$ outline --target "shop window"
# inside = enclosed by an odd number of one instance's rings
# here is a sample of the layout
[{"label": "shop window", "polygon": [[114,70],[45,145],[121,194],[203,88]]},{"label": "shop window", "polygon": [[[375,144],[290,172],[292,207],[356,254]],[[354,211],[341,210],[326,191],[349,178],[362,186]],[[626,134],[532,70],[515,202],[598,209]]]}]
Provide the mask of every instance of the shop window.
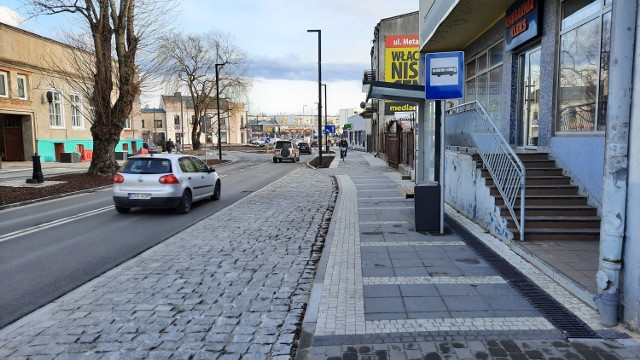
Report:
[{"label": "shop window", "polygon": [[599,9],[601,0],[565,0],[562,4],[561,10],[562,18],[561,26],[563,30],[572,27],[597,13]]},{"label": "shop window", "polygon": [[558,102],[556,132],[585,132],[604,131],[606,127],[606,109],[608,96],[609,52],[610,48],[611,8],[603,5],[604,1],[568,0],[562,3],[562,30],[560,36],[560,55],[558,75],[559,92],[557,90]]},{"label": "shop window", "polygon": [[502,65],[493,69],[489,72],[488,95],[487,105],[486,109],[488,114],[494,119],[497,119],[499,116],[502,103],[501,89],[502,87]]},{"label": "shop window", "polygon": [[62,110],[62,101],[63,97],[61,91],[54,89],[49,89],[46,94],[47,100],[49,104],[49,112],[50,126],[56,128],[62,128],[65,126],[64,121],[64,114]]},{"label": "shop window", "polygon": [[475,78],[465,82],[465,102],[469,102],[477,100],[476,99],[476,93]]},{"label": "shop window", "polygon": [[503,63],[504,53],[504,44],[505,43],[501,42],[491,48],[488,53],[489,59],[489,66],[492,67]]},{"label": "shop window", "polygon": [[466,76],[464,101],[468,102],[476,100],[482,105],[490,116],[496,121],[500,113],[502,81],[502,67],[504,55],[504,47],[503,42],[499,42],[490,48],[484,51],[474,58],[467,62],[465,69],[465,78]]}]

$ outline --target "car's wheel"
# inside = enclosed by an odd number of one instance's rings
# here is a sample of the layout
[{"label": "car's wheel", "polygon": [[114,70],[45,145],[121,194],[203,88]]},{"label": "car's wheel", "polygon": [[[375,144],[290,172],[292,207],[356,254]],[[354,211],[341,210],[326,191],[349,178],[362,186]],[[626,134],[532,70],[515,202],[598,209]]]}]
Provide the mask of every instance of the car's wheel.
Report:
[{"label": "car's wheel", "polygon": [[115,204],[115,209],[118,213],[125,214],[130,212],[131,208],[124,207],[116,205]]},{"label": "car's wheel", "polygon": [[215,185],[213,195],[212,194],[211,200],[218,200],[220,199],[221,191],[221,185],[220,181],[217,181]]},{"label": "car's wheel", "polygon": [[176,212],[180,214],[184,214],[188,213],[191,209],[192,199],[191,193],[189,190],[185,190],[179,203],[176,208]]},{"label": "car's wheel", "polygon": [[273,160],[274,163],[277,163],[277,158],[274,157]]},{"label": "car's wheel", "polygon": [[278,162],[281,163],[282,161],[282,159],[278,159]]}]

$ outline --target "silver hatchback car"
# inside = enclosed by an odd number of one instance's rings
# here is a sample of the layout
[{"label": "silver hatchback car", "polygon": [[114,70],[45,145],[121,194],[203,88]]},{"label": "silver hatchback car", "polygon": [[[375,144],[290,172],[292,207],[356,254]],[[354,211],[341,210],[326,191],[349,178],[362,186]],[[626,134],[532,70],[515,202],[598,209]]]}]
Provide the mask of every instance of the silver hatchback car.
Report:
[{"label": "silver hatchback car", "polygon": [[113,192],[113,198],[116,210],[120,213],[128,213],[132,207],[163,208],[174,208],[179,213],[184,214],[190,212],[192,202],[207,198],[214,200],[219,200],[221,192],[221,182],[217,173],[202,160],[194,156],[179,154],[166,154],[148,154],[129,157],[114,177]]}]

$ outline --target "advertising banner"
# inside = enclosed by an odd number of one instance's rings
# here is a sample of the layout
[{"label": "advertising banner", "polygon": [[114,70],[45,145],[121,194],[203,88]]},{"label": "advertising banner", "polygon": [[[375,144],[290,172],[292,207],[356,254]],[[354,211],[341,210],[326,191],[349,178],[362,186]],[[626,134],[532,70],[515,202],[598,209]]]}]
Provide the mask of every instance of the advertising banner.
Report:
[{"label": "advertising banner", "polygon": [[418,35],[402,35],[398,36],[386,36],[385,41],[385,82],[398,83],[417,85],[419,73],[419,39]]},{"label": "advertising banner", "polygon": [[[408,84],[417,85],[419,77],[419,35],[394,35],[385,37],[385,82]],[[394,114],[395,112],[412,111],[415,109],[415,104],[392,101],[387,101],[385,104],[385,115]]]}]

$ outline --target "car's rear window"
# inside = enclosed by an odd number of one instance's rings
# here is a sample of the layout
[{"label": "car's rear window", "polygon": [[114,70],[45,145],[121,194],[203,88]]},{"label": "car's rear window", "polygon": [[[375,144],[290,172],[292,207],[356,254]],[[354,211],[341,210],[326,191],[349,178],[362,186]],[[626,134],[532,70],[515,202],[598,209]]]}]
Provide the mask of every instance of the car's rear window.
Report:
[{"label": "car's rear window", "polygon": [[278,149],[287,148],[291,148],[292,146],[291,142],[280,142],[280,141],[276,143],[275,148]]},{"label": "car's rear window", "polygon": [[143,174],[156,174],[167,173],[171,172],[171,163],[169,159],[147,158],[141,158],[139,159],[128,159],[119,171],[122,173]]}]

